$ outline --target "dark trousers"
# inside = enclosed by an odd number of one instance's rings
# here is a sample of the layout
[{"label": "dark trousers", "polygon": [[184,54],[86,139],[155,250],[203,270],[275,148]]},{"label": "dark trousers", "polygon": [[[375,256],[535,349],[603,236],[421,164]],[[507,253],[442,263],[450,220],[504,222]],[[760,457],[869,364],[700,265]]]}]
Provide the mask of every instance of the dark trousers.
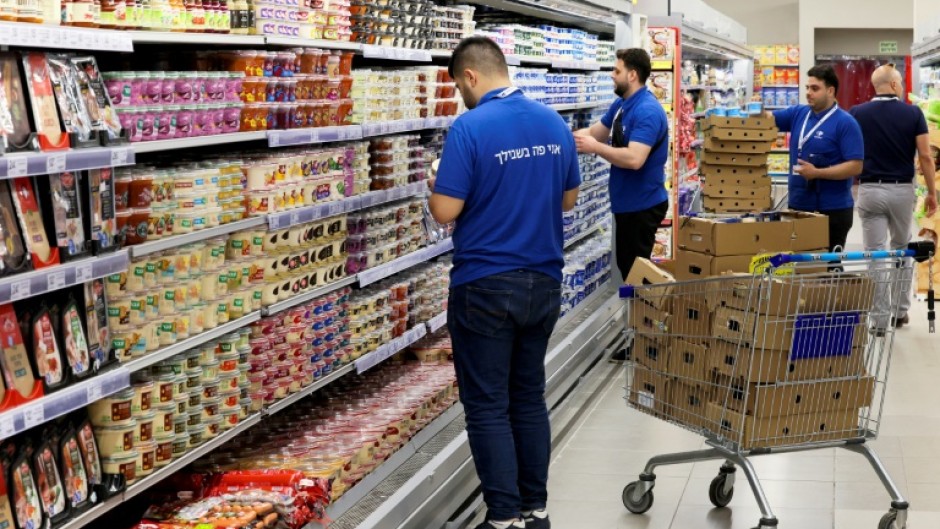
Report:
[{"label": "dark trousers", "polygon": [[[829,231],[830,251],[834,250],[838,245],[844,252],[848,234],[853,226],[854,218],[854,208],[846,208],[842,209],[819,211],[817,213],[827,215],[828,219]],[[791,209],[798,210],[796,207]]]},{"label": "dark trousers", "polygon": [[448,326],[451,336],[460,397],[464,407],[470,446],[488,512],[487,519],[500,521],[519,518],[522,511],[542,509],[547,506],[547,484],[551,447],[551,435],[548,411],[544,397],[545,385],[545,359],[549,340],[560,313],[561,286],[559,281],[540,273],[520,270],[494,275],[451,288],[448,309]]},{"label": "dark trousers", "polygon": [[614,214],[616,225],[616,256],[617,264],[622,276],[622,280],[626,279],[637,257],[650,258],[655,242],[655,236],[663,221],[668,210],[668,200],[651,208],[635,212]]}]

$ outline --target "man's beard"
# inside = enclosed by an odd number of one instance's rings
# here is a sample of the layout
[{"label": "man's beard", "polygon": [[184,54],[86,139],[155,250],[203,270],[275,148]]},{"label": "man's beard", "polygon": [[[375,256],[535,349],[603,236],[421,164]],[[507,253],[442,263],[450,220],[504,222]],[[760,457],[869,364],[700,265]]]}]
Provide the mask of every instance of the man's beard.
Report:
[{"label": "man's beard", "polygon": [[618,85],[615,85],[615,93],[618,97],[622,98],[627,92],[627,87],[622,87]]}]

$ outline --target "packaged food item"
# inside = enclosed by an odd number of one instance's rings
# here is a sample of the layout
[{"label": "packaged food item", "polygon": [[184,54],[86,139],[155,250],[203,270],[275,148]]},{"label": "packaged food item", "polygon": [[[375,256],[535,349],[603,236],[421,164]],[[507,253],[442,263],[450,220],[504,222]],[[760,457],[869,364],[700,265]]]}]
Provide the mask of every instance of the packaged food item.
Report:
[{"label": "packaged food item", "polygon": [[50,75],[46,54],[35,52],[30,52],[23,55],[24,70],[26,74],[26,82],[30,98],[33,119],[36,125],[36,131],[39,135],[43,149],[59,149],[68,148],[68,139],[63,130],[56,106],[55,97]]},{"label": "packaged food item", "polygon": [[88,170],[86,179],[87,185],[86,197],[89,204],[89,211],[85,218],[95,254],[117,249],[118,245],[117,234],[118,236],[115,203],[115,189],[113,177],[113,172],[110,168]]},{"label": "packaged food item", "polygon": [[15,528],[41,528],[45,518],[45,512],[32,468],[25,454],[20,454],[10,466],[10,477],[8,481],[12,488],[11,500],[13,504],[14,512]]},{"label": "packaged food item", "polygon": [[676,37],[675,30],[671,28],[649,28],[649,43],[651,60],[658,61],[673,60],[675,56]]},{"label": "packaged food item", "polygon": [[86,508],[90,503],[92,493],[87,472],[76,432],[70,429],[62,438],[59,445],[60,466],[63,472],[62,476],[70,510],[73,514]]},{"label": "packaged food item", "polygon": [[6,149],[26,147],[31,136],[30,118],[23,89],[19,63],[15,55],[10,52],[1,52],[0,57],[0,102],[0,132]]},{"label": "packaged food item", "polygon": [[22,336],[16,314],[12,305],[0,306],[0,362],[3,373],[4,384],[0,386],[0,402],[9,400],[14,405],[35,397],[37,392],[41,395],[42,385],[36,383],[27,351]]},{"label": "packaged food item", "polygon": [[27,248],[33,258],[33,265],[36,269],[59,263],[58,252],[54,252],[50,245],[36,194],[34,190],[31,178],[18,178],[13,180],[13,193],[14,203],[22,228]]},{"label": "packaged food item", "polygon": [[93,126],[98,130],[106,132],[111,140],[121,137],[121,125],[113,106],[94,56],[80,56],[70,58],[72,64],[76,66],[78,84],[92,119]]},{"label": "packaged food item", "polygon": [[128,389],[107,397],[98,400],[90,404],[88,408],[91,423],[98,427],[127,426],[133,424],[132,406],[136,393],[132,387]]},{"label": "packaged food item", "polygon": [[5,473],[0,471],[0,526],[7,527],[13,527],[14,521],[14,512],[10,500],[10,496]]},{"label": "packaged food item", "polygon": [[95,279],[84,284],[85,300],[85,316],[87,335],[87,339],[89,343],[89,352],[95,371],[99,370],[111,360],[111,341],[107,309],[107,302],[105,294],[105,285],[103,279]]},{"label": "packaged food item", "polygon": [[76,134],[79,141],[87,141],[91,139],[93,129],[92,122],[84,100],[81,96],[76,70],[67,57],[49,53],[46,57],[49,75],[58,105],[59,113],[66,132]]},{"label": "packaged food item", "polygon": [[77,303],[71,296],[61,314],[61,323],[65,352],[71,371],[71,376],[81,379],[92,373],[92,363],[87,340]]},{"label": "packaged food item", "polygon": [[39,446],[33,455],[33,465],[43,510],[51,524],[57,524],[67,517],[69,513],[65,491],[58,468],[57,459],[53,449],[48,441]]},{"label": "packaged food item", "polygon": [[88,483],[92,490],[99,490],[104,484],[103,474],[100,463],[100,456],[97,445],[92,426],[89,420],[84,420],[77,430],[77,435],[85,470],[87,474]]},{"label": "packaged food item", "polygon": [[43,201],[43,210],[52,212],[52,223],[55,231],[56,245],[59,250],[59,259],[64,261],[88,254],[84,229],[83,213],[78,174],[73,172],[65,172],[57,174],[51,174],[38,180],[40,197]]},{"label": "packaged food item", "polygon": [[67,382],[68,378],[64,365],[64,359],[62,349],[55,331],[54,321],[49,309],[43,306],[33,317],[30,326],[32,338],[31,343],[35,371],[43,381],[46,392],[62,388]]},{"label": "packaged food item", "polygon": [[28,269],[29,261],[27,252],[20,227],[17,221],[9,184],[6,180],[1,180],[0,185],[0,239],[2,243],[0,247],[0,275],[19,272]]}]

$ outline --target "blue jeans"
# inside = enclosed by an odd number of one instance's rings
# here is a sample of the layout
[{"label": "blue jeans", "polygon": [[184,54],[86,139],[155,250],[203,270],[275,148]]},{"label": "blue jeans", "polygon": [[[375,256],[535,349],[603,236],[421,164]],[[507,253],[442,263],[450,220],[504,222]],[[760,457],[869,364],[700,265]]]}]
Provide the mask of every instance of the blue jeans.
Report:
[{"label": "blue jeans", "polygon": [[544,274],[522,270],[492,275],[451,289],[448,308],[448,325],[451,336],[460,395],[465,411],[470,446],[488,510],[487,518],[491,520],[507,520],[520,517],[520,512],[545,508],[547,504],[547,484],[551,445],[550,423],[545,398],[545,360],[548,342],[559,316],[561,292],[560,282]]}]

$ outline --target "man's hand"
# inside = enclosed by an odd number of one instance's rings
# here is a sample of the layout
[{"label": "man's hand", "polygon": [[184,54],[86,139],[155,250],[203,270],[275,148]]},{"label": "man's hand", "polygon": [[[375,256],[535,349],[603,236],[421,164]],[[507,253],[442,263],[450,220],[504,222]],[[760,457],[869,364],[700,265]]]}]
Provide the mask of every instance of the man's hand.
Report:
[{"label": "man's hand", "polygon": [[583,135],[575,135],[575,141],[578,154],[596,154],[602,144],[593,137],[589,135],[581,136]]},{"label": "man's hand", "polygon": [[938,204],[937,199],[935,194],[928,193],[925,199],[925,213],[928,218],[933,216],[936,212],[938,208]]},{"label": "man's hand", "polygon": [[807,161],[803,160],[798,160],[797,164],[794,168],[794,172],[802,176],[807,180],[813,180],[819,176],[819,171],[814,165]]}]

